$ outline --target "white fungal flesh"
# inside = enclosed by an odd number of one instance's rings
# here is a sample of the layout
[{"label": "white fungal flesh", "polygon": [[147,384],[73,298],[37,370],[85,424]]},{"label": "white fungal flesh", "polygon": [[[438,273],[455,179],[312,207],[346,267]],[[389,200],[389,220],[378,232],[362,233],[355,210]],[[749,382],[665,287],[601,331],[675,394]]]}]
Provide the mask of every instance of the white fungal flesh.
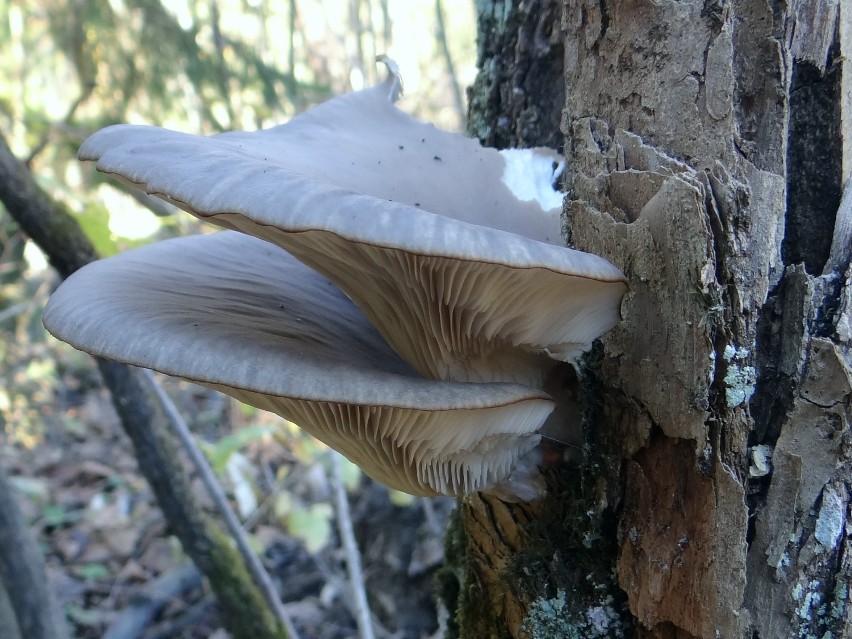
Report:
[{"label": "white fungal flesh", "polygon": [[501,180],[520,201],[536,201],[542,211],[550,214],[554,211],[561,212],[564,194],[554,188],[554,184],[564,169],[564,160],[556,153],[547,149],[505,149],[500,151],[505,161],[505,165]]}]

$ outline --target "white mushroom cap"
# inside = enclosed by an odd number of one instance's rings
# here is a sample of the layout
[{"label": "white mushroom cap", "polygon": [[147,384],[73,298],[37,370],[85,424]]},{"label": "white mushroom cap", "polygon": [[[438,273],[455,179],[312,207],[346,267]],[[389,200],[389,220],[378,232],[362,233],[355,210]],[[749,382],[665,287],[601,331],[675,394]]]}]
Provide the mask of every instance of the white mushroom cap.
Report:
[{"label": "white mushroom cap", "polygon": [[559,207],[543,210],[537,200],[521,201],[509,187],[504,172],[519,163],[461,136],[443,132],[406,116],[393,105],[394,76],[380,86],[331,100],[281,126],[257,133],[234,133],[205,138],[148,127],[115,126],[96,133],[82,146],[79,157],[97,161],[97,167],[218,225],[251,234],[277,244],[334,281],[358,305],[396,351],[423,375],[436,379],[468,381],[506,380],[540,385],[542,353],[569,362],[618,321],[620,301],[626,289],[622,273],[602,258],[546,243],[559,241]]},{"label": "white mushroom cap", "polygon": [[433,381],[420,378],[385,342],[362,313],[332,283],[271,244],[245,235],[226,232],[159,242],[91,264],[70,277],[52,297],[44,313],[44,324],[54,335],[89,353],[157,370],[216,388],[245,402],[282,415],[351,459],[370,475],[392,487],[417,495],[457,494],[486,489],[506,480],[517,461],[538,443],[538,430],[554,406],[545,393],[527,387],[504,383],[475,384]]}]

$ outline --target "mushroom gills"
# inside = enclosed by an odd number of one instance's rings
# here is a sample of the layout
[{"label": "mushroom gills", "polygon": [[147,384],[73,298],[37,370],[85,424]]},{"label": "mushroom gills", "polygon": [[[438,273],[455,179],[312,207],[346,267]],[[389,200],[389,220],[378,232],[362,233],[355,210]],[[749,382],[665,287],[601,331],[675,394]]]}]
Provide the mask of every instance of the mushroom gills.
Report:
[{"label": "mushroom gills", "polygon": [[445,382],[422,378],[394,352],[355,305],[335,285],[276,246],[255,238],[228,231],[155,243],[90,264],[63,283],[49,301],[43,323],[54,335],[89,353],[167,373],[220,390],[254,406],[282,415],[352,460],[373,477],[394,488],[417,495],[458,494],[489,489],[506,481],[521,458],[533,449],[539,439],[538,430],[554,407],[545,392],[518,384]]}]

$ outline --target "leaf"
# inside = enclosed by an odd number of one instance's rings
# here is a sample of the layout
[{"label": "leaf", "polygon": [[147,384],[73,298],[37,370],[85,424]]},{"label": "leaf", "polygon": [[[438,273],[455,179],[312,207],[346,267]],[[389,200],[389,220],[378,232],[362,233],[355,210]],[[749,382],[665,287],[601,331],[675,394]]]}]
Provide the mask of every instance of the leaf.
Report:
[{"label": "leaf", "polygon": [[76,573],[82,578],[89,581],[108,578],[111,574],[111,572],[105,565],[98,563],[88,563],[90,564],[85,564],[77,568]]},{"label": "leaf", "polygon": [[389,490],[389,500],[394,506],[401,507],[406,507],[412,504],[416,498],[413,496],[397,490]]},{"label": "leaf", "polygon": [[86,235],[92,243],[98,254],[102,256],[115,255],[119,250],[109,228],[110,216],[108,210],[101,204],[90,204],[81,212],[77,213],[76,218]]},{"label": "leaf", "polygon": [[329,543],[331,535],[331,518],[334,512],[329,504],[320,503],[304,508],[293,510],[287,518],[287,527],[290,534],[302,541],[308,551],[313,554],[321,550]]},{"label": "leaf", "polygon": [[28,498],[40,502],[44,502],[49,496],[49,488],[47,484],[44,480],[39,478],[17,475],[9,477],[9,482],[15,489]]},{"label": "leaf", "polygon": [[350,491],[357,489],[360,483],[362,475],[362,472],[358,466],[340,454],[340,472],[342,481],[346,489]]},{"label": "leaf", "polygon": [[241,414],[245,417],[249,418],[254,416],[258,413],[258,409],[254,407],[239,401],[237,403]]},{"label": "leaf", "polygon": [[43,526],[49,528],[61,527],[65,524],[74,522],[80,519],[80,512],[72,512],[57,504],[49,504],[42,509]]},{"label": "leaf", "polygon": [[236,451],[230,455],[225,466],[232,488],[233,495],[241,518],[245,519],[257,509],[258,505],[252,478],[255,472],[255,468],[247,458]]},{"label": "leaf", "polygon": [[250,444],[261,440],[271,434],[273,429],[268,426],[255,425],[242,428],[222,438],[212,445],[205,447],[205,452],[215,472],[219,474],[224,473],[228,460],[232,455]]},{"label": "leaf", "polygon": [[66,608],[66,613],[71,620],[78,625],[90,627],[98,626],[102,624],[105,614],[97,610],[88,610],[76,605],[68,605]]}]

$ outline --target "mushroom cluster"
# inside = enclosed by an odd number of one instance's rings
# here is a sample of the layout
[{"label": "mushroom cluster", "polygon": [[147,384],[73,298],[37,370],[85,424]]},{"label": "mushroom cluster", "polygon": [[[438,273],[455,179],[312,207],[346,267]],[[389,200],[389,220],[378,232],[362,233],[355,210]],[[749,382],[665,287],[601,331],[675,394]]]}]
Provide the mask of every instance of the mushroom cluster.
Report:
[{"label": "mushroom cluster", "polygon": [[256,132],[200,137],[146,126],[116,125],[97,132],[80,147],[80,159],[96,161],[98,169],[230,231],[163,241],[93,263],[74,274],[53,295],[44,313],[44,325],[57,337],[86,352],[204,384],[293,421],[386,485],[416,495],[456,495],[482,490],[523,499],[535,496],[524,474],[555,401],[543,388],[554,360],[571,362],[619,320],[619,305],[626,288],[623,274],[603,258],[561,247],[561,195],[552,187],[560,168],[558,155],[546,149],[497,151],[413,119],[394,106],[402,85],[391,65],[388,78],[380,85],[328,101],[277,127]]}]

